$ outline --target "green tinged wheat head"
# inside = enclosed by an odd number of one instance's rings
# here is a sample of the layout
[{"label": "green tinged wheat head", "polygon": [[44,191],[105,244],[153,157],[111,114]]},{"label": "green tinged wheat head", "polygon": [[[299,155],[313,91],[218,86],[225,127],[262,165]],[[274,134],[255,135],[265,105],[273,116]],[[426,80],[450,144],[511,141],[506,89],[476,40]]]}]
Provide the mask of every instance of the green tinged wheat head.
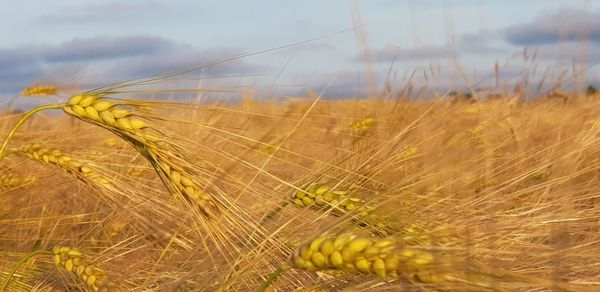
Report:
[{"label": "green tinged wheat head", "polygon": [[193,181],[191,175],[175,161],[182,158],[168,148],[168,144],[159,137],[159,133],[147,125],[141,116],[136,115],[128,110],[126,104],[107,100],[101,95],[89,95],[81,94],[73,96],[63,108],[66,113],[87,122],[95,124],[108,129],[133,145],[152,165],[156,170],[167,182],[169,188],[194,203],[206,214],[218,212],[218,207],[214,200],[204,192],[203,188]]},{"label": "green tinged wheat head", "polygon": [[27,144],[14,151],[16,152],[25,155],[30,158],[41,162],[48,165],[54,165],[84,181],[82,182],[95,184],[101,186],[106,186],[110,184],[109,180],[96,172],[88,165],[79,161],[75,158],[69,155],[64,154],[60,150],[43,146],[42,144]]},{"label": "green tinged wheat head", "polygon": [[52,249],[53,262],[56,266],[63,269],[83,282],[90,290],[99,292],[118,291],[110,280],[106,273],[96,265],[84,259],[81,252],[74,248],[57,246]]}]

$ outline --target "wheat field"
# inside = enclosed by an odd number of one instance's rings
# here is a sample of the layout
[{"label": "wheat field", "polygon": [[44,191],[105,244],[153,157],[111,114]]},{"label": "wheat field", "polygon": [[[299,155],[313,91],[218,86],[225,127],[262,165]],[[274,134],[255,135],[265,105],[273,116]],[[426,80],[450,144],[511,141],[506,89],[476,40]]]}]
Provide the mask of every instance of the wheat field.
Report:
[{"label": "wheat field", "polygon": [[1,120],[2,137],[7,137],[0,167],[0,291],[327,291],[331,290],[428,291],[594,291],[600,288],[600,94],[590,91],[586,94],[550,93],[527,100],[518,93],[478,98],[442,95],[416,101],[400,94],[380,95],[364,99],[330,99],[309,91],[306,96],[266,99],[245,92],[237,99],[196,100],[196,88],[176,99],[156,99],[152,94],[163,89],[154,83],[151,89],[127,89],[135,85],[122,84],[91,91],[64,92],[51,86],[26,89],[21,95],[58,95],[60,102],[42,97],[47,106],[24,121],[25,112],[4,110]]}]

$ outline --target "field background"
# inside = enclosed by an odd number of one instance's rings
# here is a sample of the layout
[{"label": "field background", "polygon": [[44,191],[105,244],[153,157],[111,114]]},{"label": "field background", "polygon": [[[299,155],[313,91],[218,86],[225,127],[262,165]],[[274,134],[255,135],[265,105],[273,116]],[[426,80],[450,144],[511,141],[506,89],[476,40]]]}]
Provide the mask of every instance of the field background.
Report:
[{"label": "field background", "polygon": [[[541,13],[537,16],[514,14],[522,21],[499,31],[495,9],[510,9],[483,2],[474,6],[435,1],[428,4],[410,3],[412,27],[397,30],[410,32],[412,46],[384,46],[391,37],[380,25],[396,23],[377,6],[401,13],[397,6],[350,1],[344,4],[347,27],[329,26],[340,16],[336,13],[316,31],[303,31],[298,38],[280,38],[280,43],[247,44],[253,50],[201,49],[193,42],[187,45],[159,37],[121,36],[86,37],[37,46],[16,45],[0,51],[1,101],[0,136],[8,141],[7,156],[0,159],[0,291],[372,291],[595,291],[600,289],[600,93],[597,88],[598,9],[590,0],[572,8],[556,3],[549,11],[527,5],[522,9]],[[446,16],[446,43],[428,45],[427,31],[435,38],[436,25],[420,27],[421,20],[440,13]],[[334,251],[343,254],[343,264],[336,265],[323,246],[326,239],[344,240]],[[8,133],[35,105],[61,105],[33,115],[13,134]],[[478,33],[468,32],[471,20],[455,20],[455,16],[478,12]],[[115,11],[139,10],[140,4],[113,5],[87,7]],[[116,117],[118,110],[127,110],[119,124],[92,115],[104,112]],[[164,7],[158,1],[145,12],[151,15]],[[164,15],[187,15],[176,5]],[[399,266],[377,264],[398,257]],[[554,26],[556,19],[581,19]],[[80,93],[91,98],[89,103],[76,99]],[[256,24],[249,24],[247,34],[252,35]],[[73,19],[59,20],[66,28]],[[200,194],[217,207],[197,198]],[[19,11],[17,3],[7,11]],[[490,30],[484,28],[488,14]],[[325,194],[336,198],[324,202]]]}]

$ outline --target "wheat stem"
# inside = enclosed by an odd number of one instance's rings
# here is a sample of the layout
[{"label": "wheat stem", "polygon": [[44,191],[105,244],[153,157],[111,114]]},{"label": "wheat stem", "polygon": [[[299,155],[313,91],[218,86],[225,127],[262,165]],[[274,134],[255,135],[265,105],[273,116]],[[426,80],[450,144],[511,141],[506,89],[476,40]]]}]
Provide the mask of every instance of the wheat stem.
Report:
[{"label": "wheat stem", "polygon": [[0,147],[0,161],[5,157],[6,149],[8,145],[9,140],[13,137],[16,132],[24,122],[37,112],[50,109],[60,109],[65,105],[45,105],[33,109],[23,116],[15,126],[10,131]]},{"label": "wheat stem", "polygon": [[286,271],[289,270],[290,267],[286,265],[286,266],[278,268],[274,272],[270,274],[260,287],[259,290],[259,292],[263,292],[282,274]]},{"label": "wheat stem", "polygon": [[48,255],[52,254],[49,251],[45,250],[39,250],[28,253],[27,255],[26,255],[20,260],[15,265],[8,274],[3,284],[0,288],[0,292],[4,292],[8,286],[12,277],[14,274],[19,268],[21,266],[30,259],[38,255],[40,255],[44,254]]}]

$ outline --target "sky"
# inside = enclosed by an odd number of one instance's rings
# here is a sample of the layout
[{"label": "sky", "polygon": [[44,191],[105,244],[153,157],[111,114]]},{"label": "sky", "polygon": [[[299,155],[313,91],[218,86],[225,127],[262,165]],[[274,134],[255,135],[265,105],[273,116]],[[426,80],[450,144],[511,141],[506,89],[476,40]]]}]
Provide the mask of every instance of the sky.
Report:
[{"label": "sky", "polygon": [[[417,0],[409,1],[387,0],[314,0],[296,1],[262,0],[253,1],[147,0],[100,1],[96,0],[16,1],[0,0],[0,36],[0,97],[12,96],[31,84],[53,83],[77,86],[85,89],[186,67],[213,63],[217,60],[230,59],[206,68],[189,77],[200,86],[250,86],[263,93],[301,94],[307,87],[334,97],[350,97],[381,89],[385,82],[396,91],[404,87],[409,79],[416,88],[422,84],[441,90],[464,89],[466,82],[457,68],[464,71],[467,78],[483,90],[496,86],[490,76],[497,62],[502,82],[511,85],[525,76],[530,83],[559,79],[564,73],[587,84],[600,84],[600,8],[599,4],[591,0],[577,1],[539,0],[519,1],[463,0]],[[241,58],[233,58],[244,54],[251,54]]]}]

